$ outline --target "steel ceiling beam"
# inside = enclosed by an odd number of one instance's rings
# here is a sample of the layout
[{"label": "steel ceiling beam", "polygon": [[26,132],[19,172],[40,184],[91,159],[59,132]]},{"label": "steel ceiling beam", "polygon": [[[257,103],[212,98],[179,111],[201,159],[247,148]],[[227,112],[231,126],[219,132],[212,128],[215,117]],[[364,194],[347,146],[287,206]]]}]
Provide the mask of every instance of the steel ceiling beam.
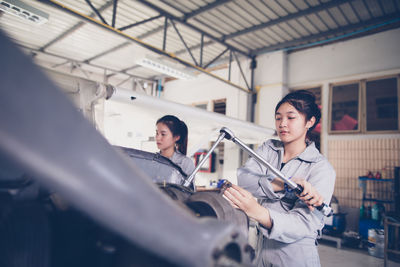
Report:
[{"label": "steel ceiling beam", "polygon": [[331,28],[320,15],[319,13],[315,13],[316,17],[323,23],[321,24],[325,24],[324,25],[327,29],[331,29]]},{"label": "steel ceiling beam", "polygon": [[[135,65],[128,67],[122,70],[120,71],[122,72],[124,72],[138,68],[143,66],[136,64]],[[186,48],[180,50],[175,53],[173,53],[177,56],[178,56],[187,52]],[[197,49],[201,47],[201,44],[200,44],[189,47],[190,51],[191,50]],[[206,46],[214,43],[216,42],[210,41],[206,42],[204,42],[204,46]],[[198,66],[203,68],[202,64],[201,64]],[[109,76],[113,76],[113,74],[109,74]],[[129,44],[131,43],[129,42],[125,42]],[[230,79],[229,80],[230,82]]]},{"label": "steel ceiling beam", "polygon": [[206,68],[209,66],[217,60],[230,49],[228,48],[227,48],[223,51],[208,63],[203,67]]},{"label": "steel ceiling beam", "polygon": [[[102,52],[84,61],[90,61],[106,55],[110,53],[114,52],[132,43],[130,41],[126,41],[128,42],[125,42],[112,48]],[[164,29],[164,25],[157,28],[156,27],[157,32],[154,32],[154,30],[143,34],[137,37],[137,39],[142,39],[148,37],[148,36],[156,33],[159,31]],[[154,17],[152,18],[147,20],[146,22],[155,19],[156,17]],[[165,16],[160,15],[156,18],[160,18]],[[145,21],[141,21],[143,22],[139,22],[140,24],[145,23]],[[118,29],[119,31],[123,31],[124,30]]]},{"label": "steel ceiling beam", "polygon": [[229,56],[229,62],[228,75],[228,79],[230,82],[231,78],[231,72],[232,58],[232,51],[230,51]]},{"label": "steel ceiling beam", "polygon": [[[165,4],[170,7],[183,14],[182,20],[186,13],[181,9],[174,5],[170,3],[165,0],[161,0],[162,3]],[[194,18],[192,19],[199,23],[211,29],[215,32],[217,32],[222,35],[223,35],[223,33],[217,29],[207,24],[206,24],[202,21],[196,18]]]},{"label": "steel ceiling beam", "polygon": [[181,20],[186,21],[191,18],[209,10],[213,9],[219,6],[232,2],[232,0],[215,0],[215,1],[204,6],[189,13],[186,13]]},{"label": "steel ceiling beam", "polygon": [[115,51],[123,48],[131,44],[131,42],[124,42],[117,46],[109,49],[98,54],[93,56],[92,57],[85,60],[82,62],[88,63],[107,54],[111,53]]},{"label": "steel ceiling beam", "polygon": [[191,56],[193,61],[196,66],[200,66],[199,65],[197,62],[190,49],[184,40],[184,39],[177,28],[174,22],[174,21],[171,20],[172,25],[178,35],[180,39],[184,45],[187,51],[190,55]]},{"label": "steel ceiling beam", "polygon": [[[239,60],[236,54],[237,53],[232,52],[234,53],[232,53],[235,58],[237,63],[243,79],[244,79],[245,82],[248,89],[251,91],[254,89],[250,87],[248,83],[245,75],[242,68]],[[254,56],[253,58],[255,58]]]},{"label": "steel ceiling beam", "polygon": [[200,67],[202,67],[203,61],[203,56],[204,40],[204,34],[201,34],[200,47]]},{"label": "steel ceiling beam", "polygon": [[44,51],[51,46],[56,43],[62,40],[71,34],[79,29],[84,25],[87,23],[80,21],[82,22],[79,22],[67,30],[63,32],[58,36],[44,45],[38,50],[43,51]]},{"label": "steel ceiling beam", "polygon": [[359,14],[356,9],[356,7],[355,9],[353,3],[349,3],[351,8],[351,9],[355,15],[357,17],[358,21],[362,21],[362,20]]},{"label": "steel ceiling beam", "polygon": [[[263,53],[271,52],[276,50],[288,48],[289,49],[299,45],[301,45],[305,42],[311,42],[316,41],[321,38],[325,38],[334,35],[341,34],[344,36],[339,36],[334,39],[344,38],[354,34],[359,34],[363,32],[385,26],[389,24],[398,23],[400,22],[400,11],[389,16],[377,18],[350,25],[342,27],[332,30],[328,31],[318,34],[300,38],[286,42],[258,49],[251,52],[252,55],[257,55]],[[347,34],[346,32],[352,32]],[[371,25],[367,27],[367,25]],[[361,29],[362,30],[356,30]]]},{"label": "steel ceiling beam", "polygon": [[[100,15],[100,11],[96,9],[93,5],[90,0],[85,0],[86,2],[94,12],[100,19],[104,24],[108,25],[108,24],[101,14]],[[111,2],[112,1],[108,2],[111,3]]]},{"label": "steel ceiling beam", "polygon": [[162,49],[164,51],[166,51],[166,44],[168,24],[168,17],[165,17],[164,24],[163,42]]},{"label": "steel ceiling beam", "polygon": [[117,10],[118,0],[114,0],[113,7],[112,23],[112,25],[111,25],[114,29],[115,27],[116,20]]},{"label": "steel ceiling beam", "polygon": [[[350,20],[349,19],[345,14],[342,7],[340,6],[337,7],[345,21],[346,21],[347,24],[351,24]],[[337,25],[340,26],[340,23]]]},{"label": "steel ceiling beam", "polygon": [[100,27],[120,36],[152,51],[158,54],[171,58],[185,66],[193,68],[212,77],[232,86],[245,92],[250,93],[249,90],[220,77],[202,68],[185,61],[175,56],[175,55],[159,49],[151,45],[146,43],[141,40],[124,33],[108,25],[106,25],[88,16],[77,11],[62,4],[55,0],[38,0],[38,1],[49,5],[80,18],[84,20]]},{"label": "steel ceiling beam", "polygon": [[[264,6],[272,13],[277,17],[280,17],[278,13],[271,8],[269,8],[263,1]],[[301,33],[294,27],[288,23],[287,22],[287,26],[297,34],[300,36],[301,36]],[[272,19],[265,13],[263,12],[261,13],[265,15],[263,16],[265,16],[270,20]],[[276,26],[280,28],[281,29],[283,28],[279,25]],[[272,37],[268,34],[268,35],[270,38]],[[271,31],[273,30],[271,29],[270,29]]]},{"label": "steel ceiling beam", "polygon": [[[74,32],[80,28],[84,25],[85,25],[85,22],[81,21],[82,22],[79,22],[67,30],[62,33],[58,36],[52,40],[50,41],[39,49],[41,51],[43,51],[52,45],[65,38],[70,34]],[[112,5],[112,1],[109,1],[97,10],[95,11],[99,12],[103,11]],[[88,16],[93,17],[97,13],[93,13]]]},{"label": "steel ceiling beam", "polygon": [[239,49],[228,44],[219,38],[216,37],[210,34],[205,32],[193,25],[189,23],[188,23],[181,18],[175,16],[155,5],[145,0],[137,0],[137,1],[146,6],[154,10],[168,18],[176,21],[181,23],[195,31],[196,31],[203,34],[214,41],[219,43],[233,51],[237,52],[247,57],[250,57],[249,54]]},{"label": "steel ceiling beam", "polygon": [[[182,19],[186,20],[204,12],[211,9],[219,6],[225,3],[231,2],[233,0],[227,0],[223,1],[217,0],[216,1],[207,5],[202,8],[198,9],[198,11],[185,14]],[[114,52],[119,49],[124,47],[131,42],[127,42],[110,49],[109,49],[98,54],[84,61],[90,61],[106,55],[109,53]],[[123,31],[132,27],[134,27],[165,16],[160,14],[151,18],[138,22],[120,28],[117,30]],[[157,27],[153,30],[143,34],[137,37],[138,39],[142,39],[146,38],[163,30],[165,30],[165,25]],[[216,41],[210,41],[204,42],[204,34],[202,33],[203,47],[201,44],[190,47],[187,47],[191,50],[196,49],[202,46],[203,48],[214,43]],[[180,55],[188,51],[187,48],[174,52],[175,55]],[[200,53],[201,61],[200,65],[194,63],[202,68],[202,58],[203,52],[201,49]],[[107,3],[107,7],[111,6],[113,0]],[[136,67],[136,65],[129,68],[127,69],[132,69]],[[174,8],[171,4],[167,4],[171,7]],[[168,27],[170,23],[168,23],[167,26]]]},{"label": "steel ceiling beam", "polygon": [[164,16],[160,15],[157,15],[159,16],[150,17],[152,18],[147,19],[131,24],[128,25],[120,28],[118,28],[118,30],[123,31],[130,28],[141,25],[142,24],[155,20]]},{"label": "steel ceiling beam", "polygon": [[365,0],[362,0],[362,1],[365,6],[370,17],[372,18],[373,16],[369,6],[368,5]]},{"label": "steel ceiling beam", "polygon": [[[125,42],[115,47],[101,53],[97,55],[92,57],[90,60],[94,59],[92,58],[97,58],[105,55],[109,53],[114,52],[119,49],[125,47],[125,45],[128,45],[132,43],[128,41],[129,42]],[[135,65],[128,67],[120,71],[122,71],[123,72],[141,67],[140,65],[135,64]],[[178,56],[187,52],[186,48],[183,49],[178,51],[174,53],[177,57]],[[193,50],[198,48],[202,45],[200,44],[199,45],[195,45],[188,48],[191,50]],[[207,41],[209,42],[205,42],[204,45],[208,45],[214,43],[213,41]],[[141,36],[146,35],[148,34],[146,33],[138,37],[138,39],[142,39],[143,37]],[[109,76],[113,76],[113,74],[109,74]],[[164,26],[160,26],[163,28],[164,28]],[[159,16],[162,17],[164,16]],[[87,61],[86,59],[85,62]]]},{"label": "steel ceiling beam", "polygon": [[46,55],[66,60],[66,62],[61,63],[51,66],[55,68],[65,64],[67,64],[71,62],[77,62],[75,63],[86,65],[100,69],[112,72],[116,74],[122,74],[128,76],[132,78],[137,78],[143,80],[154,82],[158,82],[155,80],[131,74],[121,71],[110,68],[108,68],[90,63],[69,58],[64,56],[60,56],[60,55],[48,52],[37,49],[31,48],[27,46],[18,44],[20,45],[17,45],[32,52],[45,54]]},{"label": "steel ceiling beam", "polygon": [[330,8],[341,5],[341,4],[353,1],[355,0],[335,0],[325,3],[321,4],[317,6],[303,10],[299,12],[290,14],[286,16],[277,18],[278,19],[271,20],[267,22],[256,25],[233,33],[222,36],[220,39],[223,40],[231,39],[244,34],[262,29],[268,27],[294,19],[311,14],[317,12]]}]

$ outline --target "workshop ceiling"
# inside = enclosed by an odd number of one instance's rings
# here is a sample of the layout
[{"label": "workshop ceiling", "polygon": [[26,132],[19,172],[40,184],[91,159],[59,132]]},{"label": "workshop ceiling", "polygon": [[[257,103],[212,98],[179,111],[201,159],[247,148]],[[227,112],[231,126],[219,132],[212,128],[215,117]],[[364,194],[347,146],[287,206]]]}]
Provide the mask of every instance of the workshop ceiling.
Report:
[{"label": "workshop ceiling", "polygon": [[[204,71],[219,64],[235,61],[239,57],[251,58],[260,54],[278,50],[294,50],[374,33],[381,31],[400,27],[400,0],[207,0],[65,0],[55,1],[51,0],[31,1],[22,1],[50,15],[47,23],[37,25],[5,12],[0,12],[0,25],[18,44],[35,57],[37,63],[56,70],[68,67],[71,71],[79,71],[88,78],[95,73],[120,80],[139,78],[154,80],[160,77],[159,73],[137,64],[138,58],[148,55],[166,58],[178,65]],[[0,0],[0,4],[12,1]]]}]

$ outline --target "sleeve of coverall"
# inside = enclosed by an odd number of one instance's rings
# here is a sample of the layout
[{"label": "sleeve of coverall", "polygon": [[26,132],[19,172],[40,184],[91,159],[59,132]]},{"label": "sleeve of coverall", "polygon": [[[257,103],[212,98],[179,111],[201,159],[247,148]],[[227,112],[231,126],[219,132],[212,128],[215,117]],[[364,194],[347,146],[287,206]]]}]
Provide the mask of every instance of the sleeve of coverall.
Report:
[{"label": "sleeve of coverall", "polygon": [[[318,230],[321,230],[323,226],[324,216],[321,212],[316,209],[314,211],[310,211],[306,204],[299,200],[297,200],[294,207],[287,212],[280,212],[275,210],[269,209],[270,215],[273,225],[271,229],[269,230],[261,226],[263,233],[266,237],[286,243],[291,243],[308,236],[315,237]],[[325,203],[329,203],[333,193],[336,175],[334,170],[327,160],[323,160],[314,164],[307,181],[310,182],[323,197]]]},{"label": "sleeve of coverall", "polygon": [[[243,167],[239,168],[237,172],[238,181],[238,185],[248,191],[252,193],[255,198],[261,198],[278,199],[284,195],[275,193],[270,182],[276,178],[269,173],[267,175],[267,169],[251,157],[246,163]],[[265,143],[256,150],[256,153],[268,161],[268,154],[271,153],[271,148]]]}]

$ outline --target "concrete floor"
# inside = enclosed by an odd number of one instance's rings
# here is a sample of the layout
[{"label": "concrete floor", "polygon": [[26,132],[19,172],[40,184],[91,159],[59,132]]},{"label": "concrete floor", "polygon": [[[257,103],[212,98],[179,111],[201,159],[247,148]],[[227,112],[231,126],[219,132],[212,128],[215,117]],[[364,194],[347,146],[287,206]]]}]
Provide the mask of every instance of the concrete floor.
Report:
[{"label": "concrete floor", "polygon": [[[322,267],[384,267],[384,260],[382,259],[371,256],[364,250],[353,249],[345,247],[340,249],[338,249],[334,246],[323,244],[320,243],[318,246],[319,254]],[[389,261],[387,267],[400,267],[400,263]]]}]

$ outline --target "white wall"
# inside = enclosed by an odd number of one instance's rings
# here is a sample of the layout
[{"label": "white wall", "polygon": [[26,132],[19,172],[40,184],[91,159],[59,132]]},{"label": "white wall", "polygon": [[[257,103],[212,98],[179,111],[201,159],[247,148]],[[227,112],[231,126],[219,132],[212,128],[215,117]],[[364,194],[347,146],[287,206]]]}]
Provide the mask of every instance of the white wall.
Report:
[{"label": "white wall", "polygon": [[282,97],[284,95],[288,92],[287,83],[287,56],[285,52],[281,51],[263,55],[257,58],[257,68],[255,72],[255,83],[258,91],[255,118],[256,123],[266,127],[275,128],[274,117],[275,107]]},{"label": "white wall", "polygon": [[295,86],[301,84],[340,78],[349,78],[354,75],[359,75],[365,73],[382,72],[382,71],[395,69],[400,67],[400,29],[395,29],[348,41],[339,42],[334,44],[319,47],[305,50],[290,54],[288,58],[288,81],[291,86]]},{"label": "white wall", "polygon": [[[195,80],[176,80],[165,83],[163,97],[168,100],[188,105],[211,101],[214,100],[226,98],[226,115],[235,118],[246,120],[247,102],[248,93],[235,87],[214,78],[206,74],[199,74]],[[233,64],[231,76],[232,78],[232,83],[238,84],[245,88],[246,86],[244,81],[235,64]],[[228,77],[228,73],[227,68],[213,72],[213,74],[223,77]],[[250,71],[248,65],[248,61],[244,62],[242,67],[244,71],[247,70],[247,76],[250,77]]]}]

